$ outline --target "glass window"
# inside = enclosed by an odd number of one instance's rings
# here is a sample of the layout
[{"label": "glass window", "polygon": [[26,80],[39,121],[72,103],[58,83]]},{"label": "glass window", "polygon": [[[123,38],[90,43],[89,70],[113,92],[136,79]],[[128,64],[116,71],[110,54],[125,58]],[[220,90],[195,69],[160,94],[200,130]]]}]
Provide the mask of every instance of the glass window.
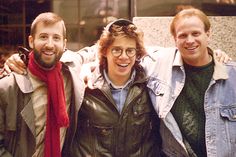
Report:
[{"label": "glass window", "polygon": [[0,40],[0,45],[10,45],[14,47],[21,45],[27,47],[28,47],[28,37],[30,30],[30,26],[33,20],[39,13],[47,11],[50,11],[50,1],[48,0],[1,0],[0,3],[0,35],[1,33]]},{"label": "glass window", "polygon": [[204,11],[207,15],[216,16],[235,16],[236,14],[236,5],[235,0],[157,0],[135,0],[136,4],[135,4],[137,7],[135,15],[138,16],[171,16],[175,15],[178,11],[185,7],[192,6],[200,9]]},{"label": "glass window", "polygon": [[93,44],[97,41],[100,36],[104,26],[106,26],[108,22],[118,18],[125,18],[129,19],[129,1],[119,0],[53,0],[53,11],[57,13],[63,17],[65,21],[67,29],[67,36],[68,42],[67,47],[72,50],[77,50],[83,47],[88,46]]}]

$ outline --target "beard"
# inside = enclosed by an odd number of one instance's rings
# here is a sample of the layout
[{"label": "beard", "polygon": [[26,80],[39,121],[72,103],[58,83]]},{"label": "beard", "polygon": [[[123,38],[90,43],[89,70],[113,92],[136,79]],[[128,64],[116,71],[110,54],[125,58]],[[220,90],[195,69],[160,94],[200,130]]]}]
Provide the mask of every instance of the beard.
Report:
[{"label": "beard", "polygon": [[33,48],[34,57],[35,61],[42,67],[48,69],[49,69],[53,68],[60,59],[63,53],[62,52],[60,53],[55,54],[55,58],[50,62],[46,62],[43,60],[42,53],[41,54],[38,50],[34,49]]}]

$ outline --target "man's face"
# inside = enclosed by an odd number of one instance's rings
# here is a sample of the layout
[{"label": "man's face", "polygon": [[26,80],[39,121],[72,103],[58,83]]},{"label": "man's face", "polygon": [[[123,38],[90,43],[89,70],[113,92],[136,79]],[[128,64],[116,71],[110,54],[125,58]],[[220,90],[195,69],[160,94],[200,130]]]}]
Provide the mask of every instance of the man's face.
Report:
[{"label": "man's face", "polygon": [[60,59],[64,51],[66,44],[66,39],[63,38],[63,27],[61,23],[57,21],[57,23],[49,25],[44,25],[43,23],[39,23],[36,28],[35,36],[29,36],[29,44],[32,49],[33,49],[35,57],[35,59],[39,65],[45,68],[50,68],[54,66]]},{"label": "man's face", "polygon": [[[133,39],[122,36],[123,37],[117,37],[109,48],[108,48],[106,56],[107,57],[108,69],[108,75],[111,81],[116,85],[122,85],[122,81],[123,83],[126,81],[130,78],[132,67],[134,66],[136,58],[136,53],[135,55],[131,57],[127,56],[126,52],[124,51],[130,52],[136,49],[136,41]],[[114,51],[118,50],[121,49],[123,50],[122,54],[118,57],[116,57],[112,54],[112,50]]]},{"label": "man's face", "polygon": [[195,16],[190,16],[192,17],[188,17],[181,19],[179,19],[175,26],[176,35],[175,40],[176,45],[179,50],[184,61],[188,64],[195,66],[199,66],[206,65],[210,61],[207,49],[209,37],[209,32],[205,32],[203,23],[199,18]]}]

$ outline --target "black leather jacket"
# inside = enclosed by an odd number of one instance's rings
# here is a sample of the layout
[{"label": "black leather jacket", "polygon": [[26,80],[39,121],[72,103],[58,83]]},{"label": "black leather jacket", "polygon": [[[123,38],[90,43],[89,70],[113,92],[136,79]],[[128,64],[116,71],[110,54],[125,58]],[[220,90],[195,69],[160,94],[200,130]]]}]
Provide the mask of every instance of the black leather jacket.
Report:
[{"label": "black leather jacket", "polygon": [[132,157],[158,157],[160,153],[161,138],[159,134],[159,120],[157,115],[154,110],[150,100],[146,86],[146,82],[145,73],[141,67],[136,70],[136,76],[134,81],[129,90],[128,95],[121,113],[118,112],[110,90],[110,87],[101,75],[97,77],[95,82],[96,88],[94,89],[86,89],[84,100],[78,115],[78,126],[70,151],[70,156],[77,157]]}]

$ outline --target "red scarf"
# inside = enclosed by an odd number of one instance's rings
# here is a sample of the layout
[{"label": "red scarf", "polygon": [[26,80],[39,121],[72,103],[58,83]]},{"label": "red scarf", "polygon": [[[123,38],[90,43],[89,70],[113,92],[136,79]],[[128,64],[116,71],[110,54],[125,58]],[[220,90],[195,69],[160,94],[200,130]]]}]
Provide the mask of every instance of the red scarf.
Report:
[{"label": "red scarf", "polygon": [[69,118],[66,109],[66,104],[64,90],[64,84],[61,72],[61,68],[62,66],[61,62],[58,62],[53,69],[47,70],[44,69],[39,66],[35,61],[33,52],[31,52],[29,58],[29,64],[28,66],[31,73],[47,84],[48,90],[48,101],[46,119],[46,129],[45,140],[44,153],[44,157],[61,157],[60,144],[60,127],[68,127],[69,125]]}]

